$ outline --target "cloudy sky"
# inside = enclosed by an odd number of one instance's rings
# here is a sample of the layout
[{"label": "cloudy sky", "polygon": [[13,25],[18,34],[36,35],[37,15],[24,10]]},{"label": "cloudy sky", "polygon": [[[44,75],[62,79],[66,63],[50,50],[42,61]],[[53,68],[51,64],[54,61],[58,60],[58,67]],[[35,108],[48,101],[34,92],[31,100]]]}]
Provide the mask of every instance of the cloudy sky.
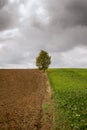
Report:
[{"label": "cloudy sky", "polygon": [[38,54],[41,50],[46,50],[52,58],[52,62],[51,67],[87,67],[87,0],[0,0],[0,68],[30,68],[35,67],[35,59]]}]

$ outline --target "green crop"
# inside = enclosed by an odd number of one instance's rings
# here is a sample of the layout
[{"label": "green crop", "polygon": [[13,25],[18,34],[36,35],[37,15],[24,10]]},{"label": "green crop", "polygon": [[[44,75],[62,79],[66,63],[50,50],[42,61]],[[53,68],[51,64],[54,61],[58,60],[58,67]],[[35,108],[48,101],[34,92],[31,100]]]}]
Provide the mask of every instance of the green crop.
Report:
[{"label": "green crop", "polygon": [[46,72],[48,73],[48,78],[49,78],[53,93],[53,99],[55,103],[54,108],[55,108],[54,115],[55,120],[54,123],[54,129],[57,130],[87,130],[87,69],[50,69]]}]

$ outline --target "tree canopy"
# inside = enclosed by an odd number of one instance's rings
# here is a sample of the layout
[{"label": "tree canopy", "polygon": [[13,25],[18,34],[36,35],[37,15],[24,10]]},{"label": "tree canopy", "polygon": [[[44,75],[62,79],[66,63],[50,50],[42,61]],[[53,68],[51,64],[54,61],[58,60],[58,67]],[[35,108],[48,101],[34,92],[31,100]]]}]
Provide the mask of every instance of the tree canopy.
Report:
[{"label": "tree canopy", "polygon": [[40,70],[44,70],[44,72],[47,68],[48,70],[48,68],[51,63],[51,56],[48,55],[48,52],[47,52],[43,50],[42,49],[38,56],[37,58],[36,56],[36,65],[39,69]]}]

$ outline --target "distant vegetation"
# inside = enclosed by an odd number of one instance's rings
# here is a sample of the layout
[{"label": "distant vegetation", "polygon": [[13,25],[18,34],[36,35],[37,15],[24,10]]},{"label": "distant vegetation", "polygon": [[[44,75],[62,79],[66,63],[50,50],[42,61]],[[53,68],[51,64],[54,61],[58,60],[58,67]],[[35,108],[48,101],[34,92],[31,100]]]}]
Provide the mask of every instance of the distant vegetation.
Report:
[{"label": "distant vegetation", "polygon": [[53,127],[54,129],[52,130],[87,130],[87,69],[50,69],[47,71],[50,82],[52,87],[53,93],[53,99],[55,104],[54,107],[53,113],[54,113]]},{"label": "distant vegetation", "polygon": [[47,54],[49,53],[43,50],[41,50],[41,51],[36,59],[36,65],[39,69],[40,70],[44,70],[44,72],[47,68],[48,70],[48,68],[51,63],[51,57]]}]

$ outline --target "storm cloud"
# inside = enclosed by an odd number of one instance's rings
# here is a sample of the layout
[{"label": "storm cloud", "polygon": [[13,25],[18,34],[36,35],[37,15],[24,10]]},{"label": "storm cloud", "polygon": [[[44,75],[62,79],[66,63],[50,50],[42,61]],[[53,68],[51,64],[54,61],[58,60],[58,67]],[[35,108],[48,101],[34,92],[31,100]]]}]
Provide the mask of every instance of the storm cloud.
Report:
[{"label": "storm cloud", "polygon": [[52,58],[52,63],[51,67],[87,67],[87,61],[86,63],[87,56],[87,52],[86,54],[87,48],[87,0],[36,0],[38,1],[32,0],[0,0],[0,65],[2,68],[5,67],[35,67],[35,58],[37,54],[38,56],[39,51],[43,49],[48,51]]},{"label": "storm cloud", "polygon": [[19,21],[20,17],[19,9],[20,3],[19,2],[15,2],[13,3],[8,0],[0,0],[0,31],[3,31],[8,29],[15,28],[17,26],[18,26]]}]

